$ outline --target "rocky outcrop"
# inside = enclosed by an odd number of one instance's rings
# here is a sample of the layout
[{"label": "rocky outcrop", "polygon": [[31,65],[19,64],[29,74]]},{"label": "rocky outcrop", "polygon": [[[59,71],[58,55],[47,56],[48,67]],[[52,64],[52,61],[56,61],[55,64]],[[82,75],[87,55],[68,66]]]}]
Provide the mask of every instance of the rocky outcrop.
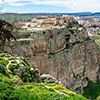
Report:
[{"label": "rocky outcrop", "polygon": [[30,66],[30,65],[26,60],[25,58],[15,55],[13,55],[13,56],[7,53],[1,52],[0,53],[0,73],[1,73],[9,77],[11,81],[14,81],[16,83],[17,82],[21,83],[26,82],[40,82],[45,83],[43,82],[48,83],[46,82],[50,83],[54,83],[62,85],[64,88],[64,84],[63,83],[58,81],[55,77],[52,77],[52,76],[48,74],[44,74],[40,75],[40,71],[34,66]]},{"label": "rocky outcrop", "polygon": [[46,71],[44,71],[52,75],[53,76],[55,76],[58,80],[63,82],[65,85],[66,86],[72,90],[74,90],[81,86],[81,88],[86,87],[88,83],[88,79],[94,81],[92,82],[96,82],[97,78],[98,76],[99,78],[99,72],[98,74],[99,68],[99,58],[98,60],[99,55],[97,51],[96,53],[95,43],[92,41],[85,41],[85,42],[81,44],[77,44],[67,51],[62,52],[58,54],[52,55],[50,57],[47,63],[48,67],[46,67]]},{"label": "rocky outcrop", "polygon": [[56,78],[51,76],[52,75],[46,74],[42,74],[40,77],[43,82],[54,83],[58,84],[59,82]]},{"label": "rocky outcrop", "polygon": [[11,53],[15,53],[19,55],[24,56],[30,63],[30,64],[35,66],[36,67],[40,70],[40,74],[49,74],[56,78],[58,80],[64,83],[64,85],[72,90],[76,91],[83,93],[83,87],[87,86],[88,82],[88,80],[93,80],[91,81],[96,82],[97,79],[100,79],[99,68],[100,61],[99,60],[100,56],[98,51],[96,50],[96,46],[93,40],[88,37],[88,34],[85,28],[84,27],[80,27],[78,23],[74,21],[70,21],[67,25],[67,28],[57,29],[46,30],[42,32],[36,32],[31,34],[31,38],[35,39],[34,40],[22,41],[14,41],[10,44],[10,47],[7,47],[6,45],[5,50],[6,50]]}]

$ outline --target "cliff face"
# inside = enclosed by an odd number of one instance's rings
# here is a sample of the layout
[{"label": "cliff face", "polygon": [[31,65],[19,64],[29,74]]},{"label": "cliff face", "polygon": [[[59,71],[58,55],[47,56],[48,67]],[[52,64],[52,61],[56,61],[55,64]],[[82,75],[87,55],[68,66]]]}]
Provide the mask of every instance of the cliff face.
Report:
[{"label": "cliff face", "polygon": [[93,40],[89,38],[86,30],[84,27],[80,27],[78,23],[74,21],[69,21],[67,25],[67,28],[57,29],[53,29],[41,32],[32,33],[31,36],[34,40],[22,41],[15,41],[10,44],[9,43],[10,47],[7,47],[6,45],[5,50],[6,50],[10,53],[15,53],[19,55],[23,56],[28,59],[28,60],[31,64],[39,68],[41,74],[49,74],[56,78],[60,81],[63,82],[66,87],[71,89],[72,90],[83,93],[83,87],[87,86],[88,82],[88,79],[94,81],[92,82],[96,82],[97,79],[100,79],[99,70],[99,66],[100,62],[99,60],[100,56],[98,50],[97,52],[95,44]]},{"label": "cliff face", "polygon": [[[67,51],[59,53],[59,54],[54,55],[47,61],[47,65],[46,70],[45,72],[49,73],[54,76],[59,80],[63,82],[65,85],[66,86],[71,89],[74,90],[79,87],[83,88],[83,87],[87,86],[88,82],[88,79],[93,81],[97,80],[97,77],[99,77],[99,72],[98,74],[99,67],[98,54],[95,50],[95,43],[94,45],[93,41],[85,41],[84,43],[75,45],[75,46]],[[45,70],[41,71],[44,72],[44,71]],[[39,66],[41,67],[43,66]],[[38,68],[40,69],[42,68]]]}]

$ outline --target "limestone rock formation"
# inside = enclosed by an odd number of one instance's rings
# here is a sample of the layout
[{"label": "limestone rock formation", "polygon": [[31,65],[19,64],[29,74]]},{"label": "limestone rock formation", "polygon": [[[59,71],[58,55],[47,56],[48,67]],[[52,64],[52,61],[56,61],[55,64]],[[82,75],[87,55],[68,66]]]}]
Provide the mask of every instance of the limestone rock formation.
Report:
[{"label": "limestone rock formation", "polygon": [[99,61],[100,55],[98,51],[97,52],[96,46],[93,40],[88,37],[88,33],[86,29],[84,27],[80,27],[80,26],[77,22],[73,20],[74,21],[69,21],[66,27],[67,28],[55,29],[46,30],[44,31],[31,33],[31,38],[35,39],[34,40],[22,41],[14,41],[10,44],[10,47],[7,47],[6,45],[5,50],[6,50],[10,53],[15,53],[19,55],[24,56],[29,61],[31,65],[33,65],[39,69],[40,70],[40,74],[49,74],[56,78],[58,80],[64,83],[65,86],[70,89],[75,91],[78,90],[82,90],[78,92],[84,93],[83,92],[83,87],[87,86],[88,82],[88,80],[93,80],[91,81],[96,82],[96,80],[100,79],[100,73],[99,75],[100,69],[100,59]]},{"label": "limestone rock formation", "polygon": [[40,77],[43,82],[54,83],[58,84],[59,82],[57,79],[48,74],[42,74],[42,76],[40,76]]}]

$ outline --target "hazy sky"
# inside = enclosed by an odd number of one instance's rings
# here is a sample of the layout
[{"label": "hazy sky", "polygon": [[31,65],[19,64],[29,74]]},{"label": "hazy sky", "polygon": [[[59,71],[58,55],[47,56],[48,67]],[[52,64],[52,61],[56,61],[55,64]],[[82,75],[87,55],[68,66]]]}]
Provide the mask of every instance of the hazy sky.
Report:
[{"label": "hazy sky", "polygon": [[0,6],[3,7],[2,12],[10,12],[25,13],[30,13],[45,12],[50,12],[48,13],[53,12],[53,13],[60,12],[64,13],[71,12],[100,12],[100,0],[4,0],[4,2],[1,1],[3,0],[0,0]]}]

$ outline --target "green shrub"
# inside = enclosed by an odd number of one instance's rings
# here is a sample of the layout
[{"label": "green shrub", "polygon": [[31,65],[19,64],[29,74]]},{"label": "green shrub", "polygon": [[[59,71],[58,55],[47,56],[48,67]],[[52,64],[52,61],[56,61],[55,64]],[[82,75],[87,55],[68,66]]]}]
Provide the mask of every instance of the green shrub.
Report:
[{"label": "green shrub", "polygon": [[5,58],[0,57],[0,64],[6,67],[9,62],[10,61],[3,59]]},{"label": "green shrub", "polygon": [[17,61],[11,61],[11,63],[17,63]]},{"label": "green shrub", "polygon": [[55,86],[57,85],[54,83],[50,84],[46,83],[45,85],[54,87]]},{"label": "green shrub", "polygon": [[7,63],[6,62],[0,61],[0,64],[6,67]]},{"label": "green shrub", "polygon": [[65,28],[61,29],[64,30],[65,30]]},{"label": "green shrub", "polygon": [[47,55],[54,55],[56,53],[50,53]]},{"label": "green shrub", "polygon": [[98,83],[99,81],[100,83],[100,79],[95,81]]},{"label": "green shrub", "polygon": [[11,57],[9,56],[4,56],[7,57]]},{"label": "green shrub", "polygon": [[83,27],[80,23],[79,26],[79,27]]},{"label": "green shrub", "polygon": [[1,57],[0,56],[0,61],[3,61],[5,59]]},{"label": "green shrub", "polygon": [[69,30],[73,36],[74,32],[73,30]]},{"label": "green shrub", "polygon": [[43,30],[43,34],[47,33],[46,32],[46,30]]},{"label": "green shrub", "polygon": [[89,99],[88,99],[81,95],[77,95],[77,94],[71,97],[77,98],[74,100],[91,100]]},{"label": "green shrub", "polygon": [[[50,59],[50,56],[54,55],[53,56],[56,54],[61,53],[59,52],[64,52],[68,53],[69,44],[68,46],[67,44],[66,47],[59,51],[54,53],[49,53],[48,56]],[[68,51],[65,51],[66,50]]]},{"label": "green shrub", "polygon": [[66,49],[69,49],[69,44],[66,44]]},{"label": "green shrub", "polygon": [[68,91],[70,90],[66,88],[65,90]]},{"label": "green shrub", "polygon": [[14,67],[14,69],[19,69],[17,68],[22,67],[18,64],[17,63]]},{"label": "green shrub", "polygon": [[30,71],[30,67],[28,65],[26,68],[26,71]]},{"label": "green shrub", "polygon": [[11,58],[7,59],[10,60],[14,60]]},{"label": "green shrub", "polygon": [[62,90],[65,88],[60,85],[56,85],[55,87],[54,85],[54,89],[59,90],[61,89]]},{"label": "green shrub", "polygon": [[21,59],[29,66],[31,65],[24,59],[26,58]]},{"label": "green shrub", "polygon": [[7,74],[7,70],[0,64],[0,73],[5,74]]},{"label": "green shrub", "polygon": [[0,93],[0,100],[7,100],[8,98],[8,96],[4,93]]},{"label": "green shrub", "polygon": [[45,84],[44,79],[41,80],[43,84],[44,82]]},{"label": "green shrub", "polygon": [[100,46],[95,38],[94,41],[96,45],[96,49],[100,51]]},{"label": "green shrub", "polygon": [[27,82],[28,80],[28,76],[26,75],[20,75],[22,76],[18,76],[22,79],[23,82]]},{"label": "green shrub", "polygon": [[68,92],[64,90],[58,90],[63,93],[68,94]]},{"label": "green shrub", "polygon": [[86,41],[91,40],[88,36],[85,40]]},{"label": "green shrub", "polygon": [[71,96],[75,96],[77,94],[73,92],[69,92],[68,95]]},{"label": "green shrub", "polygon": [[55,92],[54,89],[50,88],[47,89],[50,91]]},{"label": "green shrub", "polygon": [[15,70],[13,69],[18,69],[20,66],[21,68],[20,64],[17,63],[16,65],[10,65],[8,66],[9,70],[13,72]]},{"label": "green shrub", "polygon": [[72,43],[73,46],[77,44],[83,43],[79,41],[74,42],[76,43]]},{"label": "green shrub", "polygon": [[1,53],[0,57],[4,57],[6,55],[2,54]]},{"label": "green shrub", "polygon": [[29,38],[31,36],[29,35],[22,35],[21,38]]},{"label": "green shrub", "polygon": [[100,84],[94,83],[91,81],[89,81],[87,86],[83,88],[84,92],[84,94],[83,95],[88,98],[95,99],[100,95]]},{"label": "green shrub", "polygon": [[14,71],[10,73],[13,75],[17,75],[16,74]]},{"label": "green shrub", "polygon": [[27,28],[21,28],[21,30],[27,30]]},{"label": "green shrub", "polygon": [[14,66],[12,65],[10,65],[8,66],[9,70],[13,72],[14,70]]},{"label": "green shrub", "polygon": [[77,88],[74,90],[81,92],[81,86]]},{"label": "green shrub", "polygon": [[58,35],[62,33],[58,31]]},{"label": "green shrub", "polygon": [[38,96],[35,94],[31,94],[28,96],[28,100],[39,100]]},{"label": "green shrub", "polygon": [[3,53],[1,50],[0,53]]},{"label": "green shrub", "polygon": [[27,89],[31,89],[35,86],[31,85],[26,85],[25,88]]}]

